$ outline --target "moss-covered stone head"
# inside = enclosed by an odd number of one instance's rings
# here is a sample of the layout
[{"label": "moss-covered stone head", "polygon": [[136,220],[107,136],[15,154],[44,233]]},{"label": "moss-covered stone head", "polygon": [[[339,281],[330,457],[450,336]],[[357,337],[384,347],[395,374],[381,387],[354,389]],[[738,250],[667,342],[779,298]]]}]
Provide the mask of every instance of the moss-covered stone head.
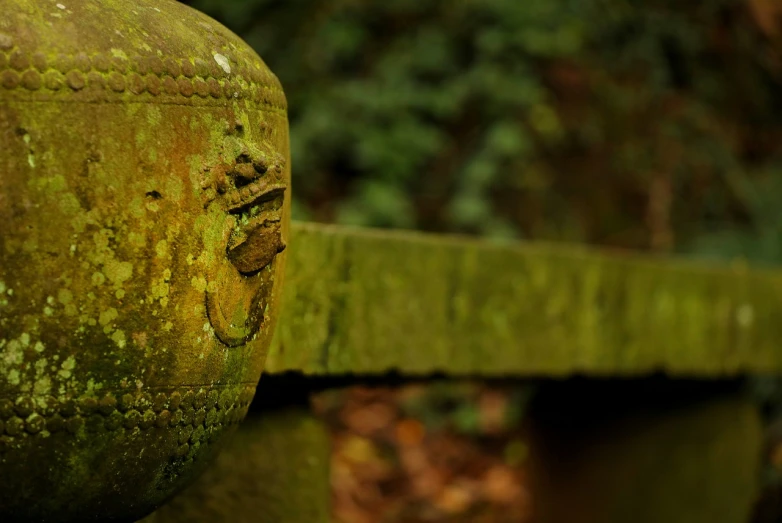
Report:
[{"label": "moss-covered stone head", "polygon": [[100,520],[135,521],[175,492],[206,458],[222,434],[243,418],[261,372],[274,325],[284,263],[289,214],[289,155],[286,102],[277,79],[251,49],[218,23],[174,1],[64,0],[60,3],[25,0],[0,0],[0,375],[0,511],[3,521],[75,521]]}]

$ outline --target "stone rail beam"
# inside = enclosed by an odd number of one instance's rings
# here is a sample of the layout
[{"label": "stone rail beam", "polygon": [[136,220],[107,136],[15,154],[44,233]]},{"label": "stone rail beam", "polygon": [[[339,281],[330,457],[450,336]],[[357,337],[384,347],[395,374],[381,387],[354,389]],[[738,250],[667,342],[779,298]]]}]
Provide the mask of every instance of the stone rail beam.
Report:
[{"label": "stone rail beam", "polygon": [[397,372],[407,375],[447,374],[492,377],[562,377],[573,375],[628,377],[663,371],[673,377],[718,378],[749,374],[782,372],[782,272],[747,268],[744,264],[719,265],[545,243],[497,244],[467,239],[405,232],[374,231],[301,223],[293,226],[281,317],[266,368],[269,373],[296,371],[309,375],[378,374]]}]

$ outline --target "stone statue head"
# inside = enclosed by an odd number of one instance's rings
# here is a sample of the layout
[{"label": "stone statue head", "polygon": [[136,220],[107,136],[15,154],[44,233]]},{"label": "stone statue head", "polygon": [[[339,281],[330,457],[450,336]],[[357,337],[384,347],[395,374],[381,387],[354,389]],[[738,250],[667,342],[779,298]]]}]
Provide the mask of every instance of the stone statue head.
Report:
[{"label": "stone statue head", "polygon": [[174,493],[205,462],[222,435],[243,418],[264,365],[278,307],[289,221],[289,155],[286,101],[277,78],[244,42],[211,19],[174,1],[65,0],[57,4],[32,0],[0,0],[0,233],[0,510],[4,521],[84,521],[92,519],[135,521]]}]

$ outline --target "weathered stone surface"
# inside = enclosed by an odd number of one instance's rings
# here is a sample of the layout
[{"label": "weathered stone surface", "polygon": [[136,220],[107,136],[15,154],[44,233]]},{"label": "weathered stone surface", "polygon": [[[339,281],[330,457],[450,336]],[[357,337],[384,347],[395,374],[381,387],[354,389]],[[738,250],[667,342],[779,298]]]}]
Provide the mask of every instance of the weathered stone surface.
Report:
[{"label": "weathered stone surface", "polygon": [[5,521],[135,521],[171,495],[203,463],[220,435],[242,419],[262,369],[275,320],[288,232],[289,154],[285,100],[277,80],[250,48],[216,22],[174,1],[0,0],[0,520]]},{"label": "weathered stone surface", "polygon": [[506,246],[420,234],[377,232],[298,223],[293,229],[282,316],[267,366],[270,372],[299,371],[309,374],[376,374],[397,371],[408,374],[445,373],[455,375],[508,376],[558,376],[574,374],[626,376],[662,371],[669,374],[714,377],[750,372],[775,373],[782,371],[782,271],[752,270],[742,266],[717,266],[623,253],[605,253],[584,248],[531,243]]},{"label": "weathered stone surface", "polygon": [[213,464],[194,484],[146,519],[142,523],[194,523],[199,522],[222,523],[244,522],[263,523],[327,523],[331,521],[329,467],[331,445],[328,433],[321,421],[304,409],[290,408],[283,411],[271,412],[249,417],[229,440]]}]

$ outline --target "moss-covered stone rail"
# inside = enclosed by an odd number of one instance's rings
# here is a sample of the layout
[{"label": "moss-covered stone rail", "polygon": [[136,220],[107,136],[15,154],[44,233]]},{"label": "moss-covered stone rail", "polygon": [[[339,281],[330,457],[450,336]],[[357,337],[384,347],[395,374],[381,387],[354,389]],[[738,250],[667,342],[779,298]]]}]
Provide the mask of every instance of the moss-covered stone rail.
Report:
[{"label": "moss-covered stone rail", "polygon": [[371,231],[300,223],[293,226],[281,319],[266,367],[267,372],[298,371],[309,375],[380,374],[394,371],[407,375],[434,374],[492,376],[564,376],[578,373],[593,376],[632,376],[662,371],[672,376],[720,377],[749,373],[782,372],[782,271],[750,269],[743,265],[715,265],[579,247],[532,243],[500,245],[465,239],[413,233]]}]

